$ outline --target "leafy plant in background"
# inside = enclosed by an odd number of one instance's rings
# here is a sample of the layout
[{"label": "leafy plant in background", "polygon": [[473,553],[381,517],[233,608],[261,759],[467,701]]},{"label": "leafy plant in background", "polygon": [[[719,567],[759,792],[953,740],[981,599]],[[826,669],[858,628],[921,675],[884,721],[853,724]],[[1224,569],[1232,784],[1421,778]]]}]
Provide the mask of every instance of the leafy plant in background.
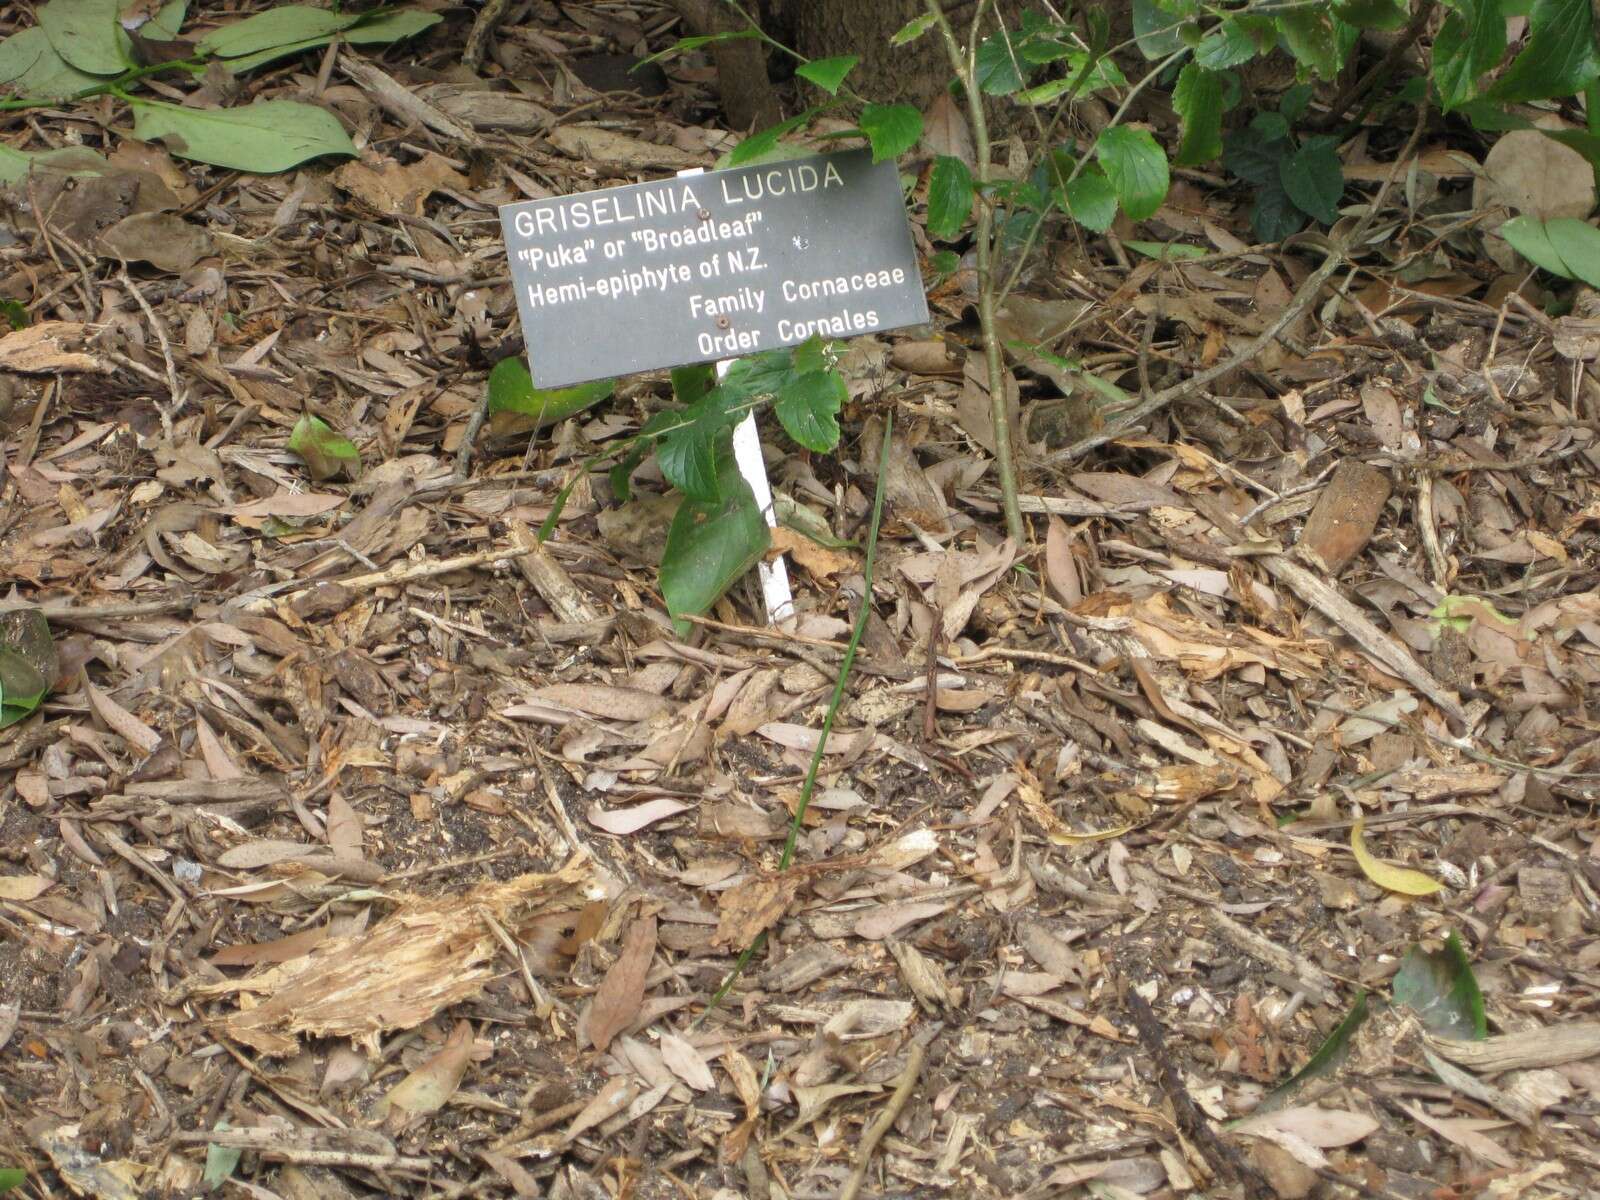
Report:
[{"label": "leafy plant in background", "polygon": [[1222,160],[1226,168],[1256,189],[1250,216],[1252,229],[1259,241],[1277,242],[1301,230],[1310,218],[1329,226],[1337,219],[1337,205],[1345,187],[1335,136],[1323,134],[1300,139],[1291,130],[1310,100],[1310,86],[1300,85],[1290,89],[1277,111],[1258,113],[1246,129],[1226,135]]},{"label": "leafy plant in background", "polygon": [[[703,614],[771,545],[767,521],[734,463],[731,431],[753,409],[770,403],[785,432],[803,448],[821,453],[835,449],[841,436],[837,416],[848,392],[828,344],[817,335],[799,346],[760,353],[735,361],[720,380],[709,363],[672,371],[675,406],[653,415],[640,430],[604,459],[614,462],[609,479],[619,502],[628,501],[633,474],[653,452],[663,478],[684,496],[670,525],[660,565],[659,582],[669,611],[687,636],[683,616]],[[520,358],[498,363],[489,376],[488,407],[493,428],[502,433],[537,429],[578,414],[612,395],[613,381],[603,380],[562,389],[538,390]],[[573,484],[562,491],[540,533],[543,538],[552,530]],[[574,482],[603,460],[591,460],[574,476]]]},{"label": "leafy plant in background", "polygon": [[35,712],[55,682],[60,667],[46,618],[38,609],[16,609],[0,613],[0,730],[18,722]]},{"label": "leafy plant in background", "polygon": [[18,1168],[0,1168],[0,1195],[10,1191],[26,1182],[26,1173]]},{"label": "leafy plant in background", "polygon": [[[126,0],[50,0],[37,8],[38,23],[0,41],[0,83],[14,94],[0,102],[0,111],[12,111],[110,95],[129,104],[136,138],[162,141],[175,156],[258,174],[285,170],[308,159],[327,154],[355,156],[355,147],[335,116],[319,106],[286,100],[265,100],[230,108],[200,109],[132,95],[129,90],[147,76],[183,71],[195,76],[220,69],[234,75],[340,40],[359,45],[390,43],[416,35],[442,20],[438,14],[409,9],[382,8],[363,13],[343,13],[297,5],[283,6],[216,28],[191,41],[179,37],[189,0],[170,0],[152,18],[124,17]],[[49,166],[61,152],[27,153],[0,146],[0,183],[17,182],[35,165]]]}]

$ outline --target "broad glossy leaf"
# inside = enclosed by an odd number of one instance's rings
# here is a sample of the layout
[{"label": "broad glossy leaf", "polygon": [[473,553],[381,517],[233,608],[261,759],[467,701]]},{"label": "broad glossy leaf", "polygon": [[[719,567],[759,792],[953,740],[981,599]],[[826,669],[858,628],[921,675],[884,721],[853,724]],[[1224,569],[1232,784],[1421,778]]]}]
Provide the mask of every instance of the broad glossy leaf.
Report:
[{"label": "broad glossy leaf", "polygon": [[248,18],[230,23],[210,32],[198,42],[198,48],[204,53],[226,58],[234,58],[330,35],[356,24],[360,17],[299,5],[274,7]]},{"label": "broad glossy leaf", "polygon": [[1357,819],[1351,828],[1350,847],[1358,864],[1369,880],[1390,891],[1409,896],[1426,896],[1442,890],[1443,886],[1439,881],[1419,871],[1392,865],[1377,858],[1370,853],[1364,843],[1364,820]]},{"label": "broad glossy leaf", "polygon": [[680,636],[689,636],[690,624],[677,619],[686,614],[701,615],[761,558],[770,544],[770,533],[748,485],[738,473],[729,445],[724,444],[718,452],[721,499],[707,502],[686,497],[671,523],[659,572],[659,584]]},{"label": "broad glossy leaf", "polygon": [[1344,188],[1342,169],[1332,138],[1314,138],[1306,141],[1294,154],[1280,160],[1279,173],[1284,190],[1298,207],[1326,225],[1331,225],[1338,217],[1337,205]]},{"label": "broad glossy leaf", "polygon": [[965,162],[952,156],[942,155],[935,160],[929,180],[927,229],[930,236],[943,240],[953,239],[965,224],[971,211],[974,195],[973,177]]},{"label": "broad glossy leaf", "polygon": [[313,479],[319,481],[331,478],[346,471],[352,477],[359,473],[360,457],[358,449],[350,440],[335,432],[322,419],[310,414],[303,414],[295,424],[287,444],[289,450],[303,458]]},{"label": "broad glossy leaf", "polygon": [[1396,1003],[1411,1009],[1429,1032],[1437,1036],[1468,1040],[1481,1040],[1487,1036],[1487,1023],[1482,994],[1471,968],[1470,960],[1456,933],[1447,936],[1443,949],[1429,953],[1417,945],[1410,950],[1393,980],[1393,996]]},{"label": "broad glossy leaf", "polygon": [[78,70],[91,75],[110,76],[120,74],[133,65],[129,55],[129,43],[117,19],[121,0],[50,0],[37,11],[38,23],[61,58]]},{"label": "broad glossy leaf", "polygon": [[838,445],[840,435],[837,414],[848,395],[848,389],[842,376],[836,370],[826,369],[798,375],[788,382],[779,393],[774,406],[777,417],[790,436],[801,445],[815,452],[828,452]]},{"label": "broad glossy leaf", "polygon": [[1537,0],[1529,14],[1529,35],[1521,52],[1489,90],[1489,96],[1502,101],[1522,101],[1569,96],[1582,90],[1600,71],[1594,45],[1592,8],[1589,0]]},{"label": "broad glossy leaf", "polygon": [[870,143],[874,163],[891,160],[915,146],[922,134],[923,124],[921,113],[910,104],[895,104],[891,105],[869,104],[864,107],[859,120],[860,127]]},{"label": "broad glossy leaf", "polygon": [[1600,287],[1600,231],[1581,221],[1571,218],[1557,218],[1546,221],[1544,227],[1549,243],[1565,265],[1570,275],[1594,287]]},{"label": "broad glossy leaf", "polygon": [[1433,44],[1431,77],[1439,93],[1441,106],[1447,113],[1478,96],[1477,79],[1500,62],[1506,47],[1506,22],[1498,0],[1455,0]]},{"label": "broad glossy leaf", "polygon": [[1571,273],[1560,253],[1550,241],[1544,223],[1536,218],[1521,216],[1507,221],[1499,228],[1499,234],[1519,253],[1537,266],[1562,278],[1573,278]]},{"label": "broad glossy leaf", "polygon": [[1102,171],[1096,167],[1087,167],[1066,186],[1062,198],[1062,207],[1078,223],[1096,233],[1103,233],[1110,228],[1115,218],[1117,199],[1115,190]]},{"label": "broad glossy leaf", "polygon": [[247,172],[270,173],[286,170],[312,158],[332,154],[354,157],[357,151],[338,119],[323,108],[291,101],[270,100],[230,109],[202,110],[136,98],[129,101],[134,113],[134,135],[143,140],[161,140],[175,156]]},{"label": "broad glossy leaf", "polygon": [[1134,221],[1146,219],[1157,211],[1166,195],[1169,184],[1169,172],[1165,154],[1149,131],[1125,126],[1113,126],[1103,131],[1096,142],[1095,153],[1125,212]]},{"label": "broad glossy leaf", "polygon": [[859,55],[844,55],[809,61],[796,69],[795,74],[823,89],[831,95],[836,95],[845,78],[859,61]]},{"label": "broad glossy leaf", "polygon": [[1213,160],[1222,153],[1221,119],[1223,114],[1223,91],[1221,74],[1189,62],[1182,68],[1172,95],[1172,105],[1182,119],[1182,131],[1176,161],[1181,165],[1194,166]]},{"label": "broad glossy leaf", "polygon": [[0,613],[0,728],[16,723],[35,711],[53,684],[59,671],[59,661],[46,618],[39,609],[14,609]]},{"label": "broad glossy leaf", "polygon": [[536,430],[557,423],[589,408],[610,396],[615,388],[612,380],[601,380],[558,389],[539,389],[534,384],[526,364],[518,356],[501,360],[491,371],[488,382],[488,412],[495,420],[496,433],[507,434]]}]

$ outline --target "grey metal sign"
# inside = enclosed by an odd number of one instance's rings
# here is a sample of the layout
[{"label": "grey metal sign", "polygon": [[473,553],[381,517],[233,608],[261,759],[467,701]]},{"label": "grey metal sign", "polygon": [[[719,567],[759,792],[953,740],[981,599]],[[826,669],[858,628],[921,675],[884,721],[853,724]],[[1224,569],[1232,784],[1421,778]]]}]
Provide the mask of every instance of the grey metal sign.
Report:
[{"label": "grey metal sign", "polygon": [[545,389],[663,367],[711,361],[804,342],[814,334],[846,337],[928,322],[927,304],[894,163],[873,163],[862,149],[687,176],[505,206],[500,212],[533,380]]}]

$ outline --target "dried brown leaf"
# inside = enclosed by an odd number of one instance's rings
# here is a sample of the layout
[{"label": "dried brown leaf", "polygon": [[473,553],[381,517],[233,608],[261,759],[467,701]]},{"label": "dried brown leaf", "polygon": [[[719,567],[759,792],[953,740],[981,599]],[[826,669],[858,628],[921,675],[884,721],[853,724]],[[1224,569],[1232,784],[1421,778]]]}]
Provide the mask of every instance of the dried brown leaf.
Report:
[{"label": "dried brown leaf", "polygon": [[657,944],[657,922],[654,915],[634,918],[625,933],[619,954],[597,989],[588,1012],[586,1027],[589,1042],[598,1052],[606,1050],[613,1038],[630,1026],[638,1016],[644,995],[645,982]]}]

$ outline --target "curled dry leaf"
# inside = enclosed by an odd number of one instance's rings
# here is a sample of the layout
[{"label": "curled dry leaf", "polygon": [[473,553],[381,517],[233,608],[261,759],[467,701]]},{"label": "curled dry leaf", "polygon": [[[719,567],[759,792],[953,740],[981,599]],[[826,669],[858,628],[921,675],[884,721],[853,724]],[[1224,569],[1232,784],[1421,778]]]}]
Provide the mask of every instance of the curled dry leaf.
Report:
[{"label": "curled dry leaf", "polygon": [[375,1107],[374,1112],[391,1131],[399,1132],[426,1114],[439,1111],[456,1091],[474,1054],[475,1041],[471,1024],[464,1020],[458,1022],[443,1047],[386,1094]]},{"label": "curled dry leaf", "polygon": [[802,878],[792,871],[778,875],[764,875],[751,878],[724,892],[720,900],[718,925],[710,940],[713,946],[730,949],[740,949],[753,943],[754,939],[780,921],[797,895]]},{"label": "curled dry leaf", "polygon": [[1443,889],[1443,884],[1422,872],[1385,863],[1372,855],[1364,844],[1364,819],[1357,819],[1352,826],[1350,836],[1351,849],[1361,870],[1371,881],[1388,890],[1410,896],[1424,896],[1433,894]]},{"label": "curled dry leaf", "polygon": [[597,828],[615,835],[626,836],[668,818],[690,809],[691,805],[672,799],[662,797],[623,809],[607,810],[598,805],[591,805],[587,812],[588,821]]},{"label": "curled dry leaf", "polygon": [[659,1043],[663,1059],[676,1076],[696,1091],[709,1091],[715,1087],[715,1081],[711,1071],[700,1051],[682,1037],[669,1032],[662,1032]]}]

